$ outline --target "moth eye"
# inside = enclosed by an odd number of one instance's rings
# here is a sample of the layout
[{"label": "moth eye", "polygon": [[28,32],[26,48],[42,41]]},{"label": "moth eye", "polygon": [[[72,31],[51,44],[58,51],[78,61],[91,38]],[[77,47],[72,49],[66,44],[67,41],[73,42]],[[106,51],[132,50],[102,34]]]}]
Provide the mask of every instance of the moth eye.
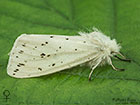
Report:
[{"label": "moth eye", "polygon": [[115,52],[111,51],[110,54],[113,54]]},{"label": "moth eye", "polygon": [[111,57],[116,55],[117,54],[113,51],[110,52]]}]

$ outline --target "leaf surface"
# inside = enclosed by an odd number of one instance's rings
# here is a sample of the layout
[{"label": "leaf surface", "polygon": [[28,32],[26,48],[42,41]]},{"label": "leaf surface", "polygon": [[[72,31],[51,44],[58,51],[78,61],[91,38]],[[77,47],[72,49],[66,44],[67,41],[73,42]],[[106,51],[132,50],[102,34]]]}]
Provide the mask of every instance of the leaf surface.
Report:
[{"label": "leaf surface", "polygon": [[[0,64],[0,104],[3,105],[65,105],[98,105],[129,104],[140,104],[140,75],[140,52],[139,54],[140,48],[140,38],[139,34],[140,22],[140,1],[138,0],[0,0]],[[131,59],[133,61],[131,63],[127,63],[119,61],[114,59],[113,62],[117,67],[126,69],[126,71],[122,72],[113,71],[111,67],[107,65],[102,67],[98,67],[93,74],[92,81],[88,82],[88,75],[90,72],[90,68],[83,66],[78,66],[64,71],[49,75],[37,78],[23,79],[19,79],[13,78],[8,76],[6,69],[8,61],[8,54],[10,51],[16,38],[22,33],[45,34],[75,35],[80,31],[86,31],[90,30],[94,26],[99,29],[104,33],[112,38],[114,38],[120,43],[122,47],[121,51],[126,57]],[[7,96],[9,99],[5,100]]]}]

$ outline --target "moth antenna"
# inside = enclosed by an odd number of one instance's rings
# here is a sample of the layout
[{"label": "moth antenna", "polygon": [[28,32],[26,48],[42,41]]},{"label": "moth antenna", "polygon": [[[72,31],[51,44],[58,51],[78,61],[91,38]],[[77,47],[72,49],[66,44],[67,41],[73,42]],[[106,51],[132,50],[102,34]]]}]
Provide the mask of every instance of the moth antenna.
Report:
[{"label": "moth antenna", "polygon": [[122,61],[131,62],[131,60],[130,59],[126,59],[126,58],[122,53],[118,52],[111,52],[114,53],[118,54],[122,57],[124,58],[121,58],[116,55],[114,55],[114,57]]},{"label": "moth antenna", "polygon": [[89,82],[91,80],[91,76],[95,68],[99,65],[101,61],[100,61],[95,65],[93,66],[89,75]]},{"label": "moth antenna", "polygon": [[122,61],[131,62],[131,60],[129,59],[123,59],[115,55],[114,56],[114,57]]},{"label": "moth antenna", "polygon": [[118,52],[116,53],[118,54],[124,58],[126,59],[126,58],[122,53]]},{"label": "moth antenna", "polygon": [[119,71],[124,71],[126,69],[121,69],[117,68],[113,65],[111,60],[110,59],[110,64],[114,70]]}]

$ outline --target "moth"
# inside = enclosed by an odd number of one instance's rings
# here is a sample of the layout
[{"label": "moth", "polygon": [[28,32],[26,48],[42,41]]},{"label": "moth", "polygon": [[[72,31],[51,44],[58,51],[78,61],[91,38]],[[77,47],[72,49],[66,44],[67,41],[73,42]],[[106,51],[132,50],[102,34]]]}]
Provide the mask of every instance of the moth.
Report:
[{"label": "moth", "polygon": [[[48,35],[28,34],[23,34],[17,38],[11,51],[9,55],[10,55],[8,64],[7,69],[7,74],[11,76],[17,78],[24,78],[37,77],[50,74],[64,70],[81,64],[86,63],[91,67],[91,71],[89,75],[89,80],[91,80],[91,76],[93,72],[97,66],[101,66],[107,64],[111,65],[114,70],[118,71],[122,71],[125,69],[120,69],[115,67],[112,63],[112,62],[111,58],[114,57],[120,60],[130,62],[130,60],[125,58],[120,52],[121,45],[117,44],[117,43],[115,39],[110,40],[112,39],[111,38],[105,35],[100,31],[98,29],[94,29],[94,31],[89,33],[81,32],[79,32],[80,35],[73,36],[53,35]],[[123,57],[121,58],[118,56],[116,55],[119,55]]]}]

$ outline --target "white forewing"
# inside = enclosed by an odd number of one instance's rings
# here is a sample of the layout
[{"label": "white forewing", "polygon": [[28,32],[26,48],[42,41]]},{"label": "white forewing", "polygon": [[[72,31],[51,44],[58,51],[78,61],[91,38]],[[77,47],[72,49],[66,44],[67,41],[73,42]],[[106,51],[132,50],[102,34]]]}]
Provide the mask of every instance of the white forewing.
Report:
[{"label": "white forewing", "polygon": [[33,34],[29,35],[24,34],[24,35],[19,36],[15,42],[13,47],[10,53],[9,63],[8,64],[7,71],[10,76],[18,78],[24,78],[35,77],[49,74],[63,70],[69,68],[73,67],[91,60],[92,59],[96,57],[98,52],[95,49],[96,45],[95,47],[94,44],[91,43],[91,41],[82,36],[71,36],[51,35],[37,35]]}]

